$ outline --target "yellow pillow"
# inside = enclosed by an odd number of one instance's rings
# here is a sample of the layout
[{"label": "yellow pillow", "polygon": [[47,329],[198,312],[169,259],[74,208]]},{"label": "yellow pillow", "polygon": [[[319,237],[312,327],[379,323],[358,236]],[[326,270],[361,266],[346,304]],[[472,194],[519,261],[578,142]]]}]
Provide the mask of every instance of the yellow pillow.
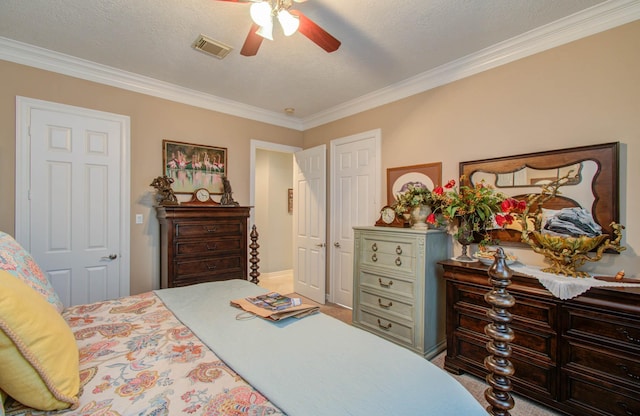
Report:
[{"label": "yellow pillow", "polygon": [[58,314],[53,312],[49,303],[35,291],[19,279],[5,271],[0,270],[0,388],[9,396],[27,406],[42,410],[57,410],[78,406],[79,378],[79,354],[73,333],[62,317]]}]

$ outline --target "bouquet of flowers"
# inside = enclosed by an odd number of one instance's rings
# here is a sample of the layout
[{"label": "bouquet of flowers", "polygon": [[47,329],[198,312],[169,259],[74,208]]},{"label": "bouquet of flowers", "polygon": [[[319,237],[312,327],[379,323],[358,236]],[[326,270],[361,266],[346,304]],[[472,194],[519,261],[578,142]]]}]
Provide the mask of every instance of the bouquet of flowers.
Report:
[{"label": "bouquet of flowers", "polygon": [[454,237],[464,245],[469,244],[475,241],[474,232],[484,235],[480,245],[490,244],[492,240],[486,231],[493,228],[501,227],[514,221],[515,217],[504,209],[512,206],[503,205],[503,201],[509,201],[508,197],[483,181],[474,185],[459,185],[456,190],[456,180],[450,180],[446,185],[435,187],[432,192],[432,213],[427,217],[427,222],[434,225],[442,225],[449,224],[458,226]]}]

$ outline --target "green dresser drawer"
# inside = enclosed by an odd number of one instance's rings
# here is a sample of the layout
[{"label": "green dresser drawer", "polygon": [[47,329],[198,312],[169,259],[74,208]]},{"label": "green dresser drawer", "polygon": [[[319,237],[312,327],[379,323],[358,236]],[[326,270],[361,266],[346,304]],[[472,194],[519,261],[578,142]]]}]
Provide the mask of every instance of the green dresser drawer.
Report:
[{"label": "green dresser drawer", "polygon": [[365,307],[378,313],[383,313],[387,315],[392,316],[410,321],[413,321],[414,309],[413,299],[407,299],[399,300],[365,290],[360,290],[360,306]]}]

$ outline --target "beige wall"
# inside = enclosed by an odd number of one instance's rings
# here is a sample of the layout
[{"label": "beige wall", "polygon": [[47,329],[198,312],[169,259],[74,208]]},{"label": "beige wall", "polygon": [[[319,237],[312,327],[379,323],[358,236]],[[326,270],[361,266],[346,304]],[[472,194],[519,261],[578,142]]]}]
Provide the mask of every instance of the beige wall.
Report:
[{"label": "beige wall", "polygon": [[[250,140],[254,139],[293,146],[302,146],[301,132],[177,103],[4,61],[0,61],[0,158],[0,229],[14,235],[15,183],[15,96],[22,96],[125,115],[131,118],[131,293],[139,293],[156,287],[159,274],[158,245],[158,227],[153,208],[153,190],[148,186],[152,179],[162,173],[162,139],[166,138],[193,143],[226,147],[228,151],[228,175],[234,191],[234,199],[243,205],[249,205],[249,176]],[[141,225],[134,224],[135,214],[144,214],[145,223]]]},{"label": "beige wall", "polygon": [[289,153],[258,149],[256,155],[255,204],[254,219],[259,235],[259,259],[260,273],[265,274],[285,271],[293,269],[293,215],[288,210],[287,190],[293,187],[293,156]]},{"label": "beige wall", "polygon": [[[539,151],[617,141],[621,142],[620,194],[621,222],[626,225],[625,242],[628,250],[619,256],[608,256],[596,265],[596,270],[608,271],[626,270],[629,275],[640,275],[640,261],[637,252],[640,248],[640,195],[637,188],[640,175],[640,21],[628,24],[399,101],[306,131],[304,135],[304,147],[308,148],[341,137],[377,128],[382,129],[382,168],[443,161],[443,180],[458,177],[459,162]],[[541,257],[528,250],[515,250],[527,262],[541,264]],[[386,178],[384,174],[381,195],[386,195]]]}]

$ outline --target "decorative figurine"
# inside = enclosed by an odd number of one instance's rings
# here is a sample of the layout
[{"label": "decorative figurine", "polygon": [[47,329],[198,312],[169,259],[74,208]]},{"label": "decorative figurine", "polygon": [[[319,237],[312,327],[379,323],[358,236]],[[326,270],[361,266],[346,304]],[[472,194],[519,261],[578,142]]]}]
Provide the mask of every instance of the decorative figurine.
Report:
[{"label": "decorative figurine", "polygon": [[177,198],[172,190],[171,185],[174,181],[173,179],[168,177],[166,176],[158,176],[151,182],[150,186],[154,187],[157,191],[156,198],[159,205],[179,205]]},{"label": "decorative figurine", "polygon": [[219,203],[224,206],[237,206],[240,204],[233,200],[231,184],[230,183],[226,176],[222,176],[223,188],[224,192]]}]

